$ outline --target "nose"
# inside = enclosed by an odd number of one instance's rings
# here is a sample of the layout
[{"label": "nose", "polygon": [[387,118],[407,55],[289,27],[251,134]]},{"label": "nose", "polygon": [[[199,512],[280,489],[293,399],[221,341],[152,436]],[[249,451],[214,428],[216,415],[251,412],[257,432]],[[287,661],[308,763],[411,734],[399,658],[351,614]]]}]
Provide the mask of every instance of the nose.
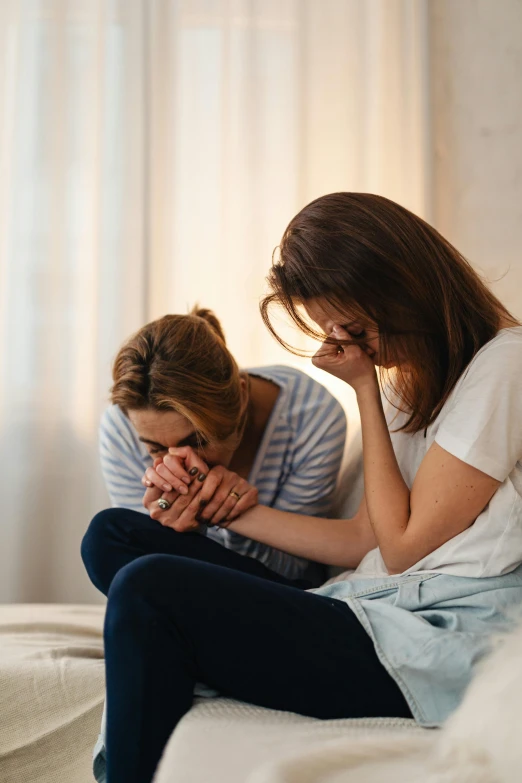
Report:
[{"label": "nose", "polygon": [[325,332],[325,334],[330,336],[331,335],[335,332],[336,324],[332,320],[328,320],[323,324],[323,328]]}]

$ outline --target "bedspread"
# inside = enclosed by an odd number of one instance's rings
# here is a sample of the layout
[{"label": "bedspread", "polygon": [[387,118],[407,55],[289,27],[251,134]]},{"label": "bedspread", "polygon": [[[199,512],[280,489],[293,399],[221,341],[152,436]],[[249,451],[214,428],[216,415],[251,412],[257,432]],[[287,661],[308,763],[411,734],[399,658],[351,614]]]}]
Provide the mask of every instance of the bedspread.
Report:
[{"label": "bedspread", "polygon": [[105,608],[101,606],[49,605],[22,605],[0,605],[0,780],[4,783],[92,783],[92,747],[99,728],[104,697],[104,671],[102,629]]}]

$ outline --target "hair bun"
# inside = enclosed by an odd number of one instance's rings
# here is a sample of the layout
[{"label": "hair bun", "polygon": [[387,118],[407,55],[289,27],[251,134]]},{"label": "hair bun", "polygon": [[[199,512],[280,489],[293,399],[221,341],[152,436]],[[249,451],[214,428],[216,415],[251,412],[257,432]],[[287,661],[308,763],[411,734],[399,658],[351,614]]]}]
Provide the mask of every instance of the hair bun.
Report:
[{"label": "hair bun", "polygon": [[198,317],[206,321],[207,323],[220,339],[226,344],[226,338],[220,322],[211,309],[200,308],[196,305],[191,311],[190,315]]}]

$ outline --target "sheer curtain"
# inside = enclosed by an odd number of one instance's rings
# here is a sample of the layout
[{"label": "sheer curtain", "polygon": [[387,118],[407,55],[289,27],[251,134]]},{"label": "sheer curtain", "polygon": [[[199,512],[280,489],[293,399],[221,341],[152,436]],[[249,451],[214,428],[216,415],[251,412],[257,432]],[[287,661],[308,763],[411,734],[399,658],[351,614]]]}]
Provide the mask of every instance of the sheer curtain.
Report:
[{"label": "sheer curtain", "polygon": [[[110,384],[110,362],[122,340],[146,321],[167,312],[182,312],[196,302],[214,309],[223,322],[231,348],[242,365],[297,360],[281,352],[261,325],[257,307],[272,253],[288,220],[310,199],[333,190],[366,190],[388,195],[423,215],[428,211],[425,0],[2,0],[0,7],[0,352],[1,380],[0,399],[2,519],[0,529],[0,601],[89,601],[98,599],[83,573],[78,546],[89,517],[107,503],[97,462],[97,424]],[[334,386],[350,411],[353,402],[343,389]]]}]

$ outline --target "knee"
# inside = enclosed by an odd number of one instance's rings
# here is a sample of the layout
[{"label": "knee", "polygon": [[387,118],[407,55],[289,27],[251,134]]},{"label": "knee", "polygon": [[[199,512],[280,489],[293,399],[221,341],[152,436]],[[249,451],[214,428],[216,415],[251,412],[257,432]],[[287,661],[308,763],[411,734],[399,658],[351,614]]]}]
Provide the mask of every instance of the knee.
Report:
[{"label": "knee", "polygon": [[[105,623],[105,636],[109,637],[120,629],[140,622],[145,609],[159,608],[166,599],[172,600],[172,593],[176,577],[175,558],[157,554],[151,554],[142,556],[126,565],[118,571],[111,584],[108,593],[108,599]],[[166,594],[165,581],[162,577],[162,571],[169,570],[169,586]]]},{"label": "knee", "polygon": [[139,603],[171,608],[178,605],[186,606],[202,592],[206,597],[207,602],[212,583],[210,577],[213,569],[206,564],[180,556],[159,553],[143,555],[121,568],[115,576],[108,591],[108,607],[133,606]]},{"label": "knee", "polygon": [[139,557],[121,568],[115,577],[111,586],[108,597],[113,599],[122,600],[136,596],[140,596],[144,594],[149,586],[153,585],[157,580],[158,571],[163,567],[163,561],[174,558],[160,554],[147,554]]},{"label": "knee", "polygon": [[90,523],[84,536],[81,543],[81,557],[86,568],[89,573],[96,563],[101,553],[105,549],[119,509],[107,509],[96,514]]},{"label": "knee", "polygon": [[108,599],[114,603],[131,603],[139,600],[170,604],[172,598],[185,590],[186,586],[191,580],[192,571],[198,564],[179,556],[167,554],[154,553],[140,556],[120,569],[113,580],[108,593]]}]

